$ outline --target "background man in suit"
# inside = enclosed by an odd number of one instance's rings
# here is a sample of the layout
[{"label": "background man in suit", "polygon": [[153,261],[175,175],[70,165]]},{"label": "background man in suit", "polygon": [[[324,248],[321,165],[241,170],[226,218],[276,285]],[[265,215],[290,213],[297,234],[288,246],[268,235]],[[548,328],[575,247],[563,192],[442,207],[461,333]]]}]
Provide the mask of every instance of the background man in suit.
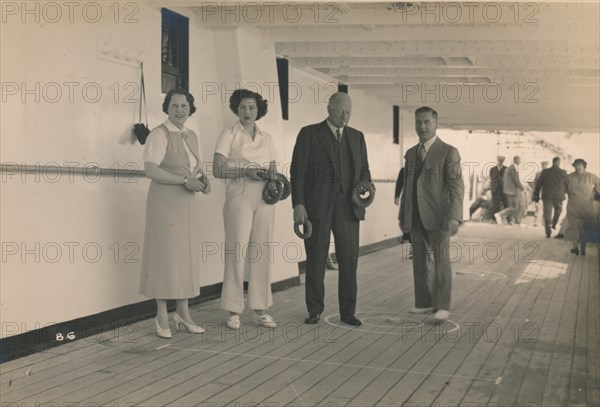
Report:
[{"label": "background man in suit", "polygon": [[520,156],[513,156],[513,164],[507,168],[503,178],[503,185],[504,197],[507,207],[494,215],[495,219],[498,224],[502,224],[502,220],[506,218],[510,215],[515,224],[520,224],[521,216],[521,209],[519,206],[519,202],[518,195],[525,189],[520,180],[518,166],[520,163]]},{"label": "background man in suit", "polygon": [[539,202],[534,199],[534,192],[538,181],[541,175],[542,171],[546,169],[548,165],[548,161],[541,161],[541,170],[535,174],[533,182],[528,182],[531,192],[531,197],[534,202],[534,219],[533,226],[537,226],[539,218],[542,213]]},{"label": "background man in suit", "polygon": [[464,193],[460,156],[456,148],[447,144],[436,136],[438,113],[429,107],[421,107],[415,111],[416,131],[419,137],[419,144],[409,149],[405,156],[406,175],[404,184],[405,192],[401,198],[400,223],[403,231],[410,232],[413,245],[413,269],[415,293],[415,306],[410,312],[423,314],[435,311],[434,319],[445,320],[449,315],[451,291],[451,264],[448,255],[450,237],[456,234],[462,218]]},{"label": "background man in suit", "polygon": [[499,155],[497,158],[497,165],[491,168],[489,173],[490,179],[490,183],[492,198],[492,216],[494,215],[502,209],[501,204],[504,204],[506,206],[503,195],[503,177],[507,167],[503,165],[506,157]]},{"label": "background man in suit", "polygon": [[[536,184],[533,195],[533,199],[536,203],[539,202],[541,189],[543,204],[543,213],[546,237],[550,237],[551,233],[551,228],[555,229],[562,211],[562,205],[565,198],[565,190],[567,182],[567,175],[566,171],[560,168],[560,157],[554,157],[552,163],[552,167],[543,170]],[[554,209],[554,215],[552,218],[552,209]]]},{"label": "background man in suit", "polygon": [[362,132],[347,126],[351,113],[352,106],[350,97],[344,93],[338,92],[331,96],[327,107],[328,117],[325,121],[302,128],[297,138],[293,153],[291,171],[293,215],[295,223],[304,224],[308,220],[313,224],[312,236],[304,241],[307,256],[306,265],[306,303],[309,314],[304,323],[317,324],[324,309],[324,276],[331,232],[333,232],[339,271],[338,284],[338,294],[340,317],[342,321],[350,325],[359,326],[361,322],[355,315],[357,292],[357,280],[356,276],[359,242],[359,221],[365,219],[365,209],[354,205],[351,197],[354,186],[361,180],[371,181],[365,139]]}]

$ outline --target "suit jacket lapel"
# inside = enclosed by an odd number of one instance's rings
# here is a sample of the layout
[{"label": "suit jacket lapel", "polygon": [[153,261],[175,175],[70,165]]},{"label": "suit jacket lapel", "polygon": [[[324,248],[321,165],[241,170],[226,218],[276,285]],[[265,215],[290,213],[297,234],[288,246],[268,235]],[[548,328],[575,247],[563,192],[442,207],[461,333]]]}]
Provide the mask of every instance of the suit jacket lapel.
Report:
[{"label": "suit jacket lapel", "polygon": [[316,135],[316,137],[321,144],[323,148],[327,153],[332,163],[334,162],[334,153],[333,148],[330,141],[331,136],[331,132],[326,122],[326,121],[322,122]]}]

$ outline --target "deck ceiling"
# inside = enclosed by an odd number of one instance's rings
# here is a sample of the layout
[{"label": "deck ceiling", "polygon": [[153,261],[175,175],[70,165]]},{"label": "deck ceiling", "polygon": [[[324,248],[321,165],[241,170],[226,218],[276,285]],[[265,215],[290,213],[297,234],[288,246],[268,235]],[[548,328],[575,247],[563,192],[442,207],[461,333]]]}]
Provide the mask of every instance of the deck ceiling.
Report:
[{"label": "deck ceiling", "polygon": [[444,3],[342,2],[321,4],[273,2],[240,4],[179,2],[198,13],[202,25],[207,27],[240,26],[257,26],[264,30],[265,38],[275,43],[277,55],[289,59],[291,66],[349,86],[349,92],[359,89],[389,104],[412,109],[425,104],[438,109],[443,116],[444,126],[455,129],[577,131],[599,132],[600,92],[599,84],[600,24],[599,2],[507,3]]}]

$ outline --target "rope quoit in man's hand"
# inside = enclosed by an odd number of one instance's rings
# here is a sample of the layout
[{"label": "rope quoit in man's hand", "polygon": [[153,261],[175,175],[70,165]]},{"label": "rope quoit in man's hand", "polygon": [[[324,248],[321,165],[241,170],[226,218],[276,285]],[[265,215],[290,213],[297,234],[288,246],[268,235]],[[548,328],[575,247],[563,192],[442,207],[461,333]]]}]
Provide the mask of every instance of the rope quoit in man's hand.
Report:
[{"label": "rope quoit in man's hand", "polygon": [[374,184],[370,181],[366,180],[362,180],[357,183],[352,193],[352,199],[353,203],[359,207],[364,208],[368,207],[374,201],[375,195],[376,190]]},{"label": "rope quoit in man's hand", "polygon": [[311,237],[312,233],[312,226],[311,222],[307,219],[305,224],[303,226],[304,233],[300,232],[300,224],[296,223],[294,223],[294,230],[297,236],[300,238],[305,240]]}]

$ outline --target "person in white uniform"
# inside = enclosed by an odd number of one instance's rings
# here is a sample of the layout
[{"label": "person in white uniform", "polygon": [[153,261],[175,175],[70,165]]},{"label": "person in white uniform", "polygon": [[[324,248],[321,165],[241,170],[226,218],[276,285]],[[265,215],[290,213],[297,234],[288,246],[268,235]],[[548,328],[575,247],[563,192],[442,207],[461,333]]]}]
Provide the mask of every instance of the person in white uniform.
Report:
[{"label": "person in white uniform", "polygon": [[225,243],[224,254],[225,258],[224,279],[220,304],[221,308],[229,312],[227,326],[233,329],[240,329],[240,316],[244,308],[244,273],[248,274],[248,307],[254,310],[255,320],[259,325],[271,328],[276,327],[276,323],[266,311],[272,305],[271,276],[269,253],[272,240],[275,209],[273,205],[265,203],[261,194],[266,182],[256,174],[260,171],[268,171],[272,174],[276,174],[276,152],[272,138],[268,133],[258,127],[256,122],[267,113],[267,103],[260,94],[244,89],[237,89],[230,97],[230,109],[240,118],[234,125],[224,130],[217,141],[213,163],[213,171],[216,178],[226,179],[227,183],[226,199],[223,210],[225,234]]},{"label": "person in white uniform", "polygon": [[156,299],[158,312],[155,321],[157,335],[168,339],[172,336],[169,326],[167,308],[167,299],[177,299],[177,310],[173,317],[178,331],[181,324],[191,333],[201,333],[205,330],[193,322],[188,306],[188,299],[200,295],[199,271],[200,267],[199,210],[196,192],[210,193],[211,186],[203,170],[199,152],[198,138],[194,132],[184,126],[188,117],[195,112],[194,97],[185,89],[173,89],[167,93],[163,103],[163,111],[169,116],[165,122],[151,131],[146,142],[143,156],[146,174],[152,181],[149,188],[146,207],[146,223],[140,283],[140,293],[150,298]]}]

